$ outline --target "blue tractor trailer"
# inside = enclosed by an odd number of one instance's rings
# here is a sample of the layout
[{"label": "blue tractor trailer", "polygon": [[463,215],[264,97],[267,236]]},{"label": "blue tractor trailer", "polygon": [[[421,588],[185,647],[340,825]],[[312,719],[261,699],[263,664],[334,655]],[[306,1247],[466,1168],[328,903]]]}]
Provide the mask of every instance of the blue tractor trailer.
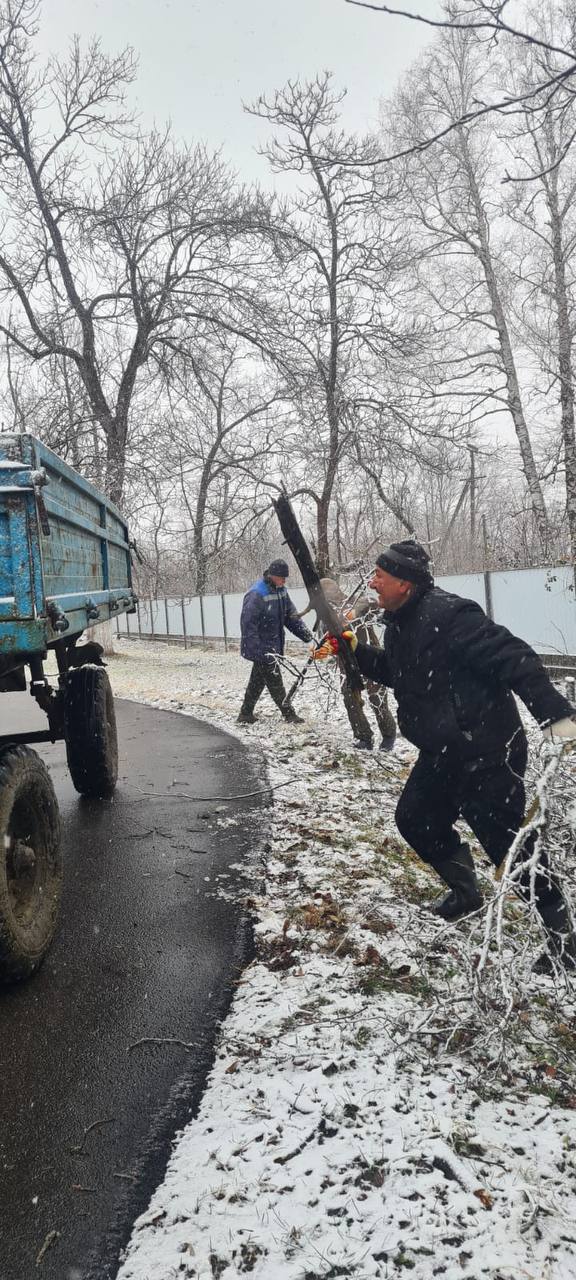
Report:
[{"label": "blue tractor trailer", "polygon": [[62,880],[59,808],[48,769],[31,744],[64,740],[71,781],[82,796],[103,797],[111,795],[117,781],[118,751],[114,702],[99,643],[77,644],[85,629],[135,608],[128,529],[121,515],[107,497],[32,435],[0,433],[0,693],[29,692],[46,716],[46,729],[0,733],[0,982],[15,981],[31,975],[45,956],[57,926]]}]

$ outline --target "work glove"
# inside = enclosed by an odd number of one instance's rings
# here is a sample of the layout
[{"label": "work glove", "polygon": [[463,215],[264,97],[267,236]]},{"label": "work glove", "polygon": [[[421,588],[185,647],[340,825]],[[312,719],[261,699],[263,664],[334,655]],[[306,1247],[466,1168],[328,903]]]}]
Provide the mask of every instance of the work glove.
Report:
[{"label": "work glove", "polygon": [[340,637],[330,635],[313,653],[314,660],[324,660],[333,657],[342,651],[343,642],[347,643],[353,653],[357,647],[358,641],[356,635],[351,630],[345,630]]},{"label": "work glove", "polygon": [[544,729],[543,734],[544,738],[553,743],[565,742],[571,740],[576,740],[576,715],[566,717],[550,725]]}]

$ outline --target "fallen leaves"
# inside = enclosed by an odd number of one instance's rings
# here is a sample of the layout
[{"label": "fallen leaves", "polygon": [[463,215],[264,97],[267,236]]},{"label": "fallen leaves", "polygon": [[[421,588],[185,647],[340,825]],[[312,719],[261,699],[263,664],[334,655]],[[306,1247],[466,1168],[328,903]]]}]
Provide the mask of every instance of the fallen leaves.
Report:
[{"label": "fallen leaves", "polygon": [[357,958],[354,963],[358,966],[367,965],[378,965],[382,962],[382,957],[380,953],[373,945],[369,945],[365,950],[362,955]]},{"label": "fallen leaves", "polygon": [[314,929],[330,931],[344,928],[346,924],[346,917],[341,908],[330,893],[322,893],[317,895],[314,901],[305,903],[295,909],[294,916],[294,921],[309,930]]},{"label": "fallen leaves", "polygon": [[476,1188],[473,1193],[480,1202],[481,1202],[485,1209],[490,1210],[493,1208],[493,1198],[484,1188]]}]

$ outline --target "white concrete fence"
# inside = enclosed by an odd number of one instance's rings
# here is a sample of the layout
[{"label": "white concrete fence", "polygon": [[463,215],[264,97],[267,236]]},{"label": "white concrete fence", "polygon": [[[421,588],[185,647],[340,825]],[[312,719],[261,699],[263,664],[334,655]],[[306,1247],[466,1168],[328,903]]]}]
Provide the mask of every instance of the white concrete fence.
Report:
[{"label": "white concrete fence", "polygon": [[[436,585],[478,602],[495,621],[504,625],[532,645],[538,653],[552,657],[557,656],[562,667],[562,655],[576,656],[576,604],[572,566],[559,566],[540,569],[511,570],[439,577]],[[235,646],[240,637],[240,620],[243,592],[187,598],[140,599],[136,614],[123,614],[116,619],[117,634],[135,638],[172,639],[191,645],[216,640]],[[289,592],[297,608],[304,609],[308,598],[305,589],[296,588]]]}]

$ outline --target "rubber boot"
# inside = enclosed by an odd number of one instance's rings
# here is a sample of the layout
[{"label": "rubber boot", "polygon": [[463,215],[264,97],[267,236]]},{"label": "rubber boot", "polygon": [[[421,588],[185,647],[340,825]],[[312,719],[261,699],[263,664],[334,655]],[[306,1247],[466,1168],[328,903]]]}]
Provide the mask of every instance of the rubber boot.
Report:
[{"label": "rubber boot", "polygon": [[297,714],[292,707],[288,707],[287,709],[282,711],[282,716],[287,723],[294,724],[301,724],[305,723],[304,719]]},{"label": "rubber boot", "polygon": [[236,723],[242,725],[252,724],[256,723],[256,718],[252,711],[246,711],[242,709],[241,710],[237,718]]},{"label": "rubber boot", "polygon": [[474,863],[468,845],[462,843],[454,855],[440,862],[430,864],[449,888],[449,892],[431,904],[431,910],[445,920],[455,920],[482,907],[483,903],[483,896],[476,878]]},{"label": "rubber boot", "polygon": [[541,904],[537,902],[537,908],[547,934],[548,951],[543,953],[537,960],[533,967],[533,971],[544,975],[554,973],[554,960],[559,961],[568,970],[576,974],[576,937],[573,930],[566,905],[561,896],[550,902]]}]

